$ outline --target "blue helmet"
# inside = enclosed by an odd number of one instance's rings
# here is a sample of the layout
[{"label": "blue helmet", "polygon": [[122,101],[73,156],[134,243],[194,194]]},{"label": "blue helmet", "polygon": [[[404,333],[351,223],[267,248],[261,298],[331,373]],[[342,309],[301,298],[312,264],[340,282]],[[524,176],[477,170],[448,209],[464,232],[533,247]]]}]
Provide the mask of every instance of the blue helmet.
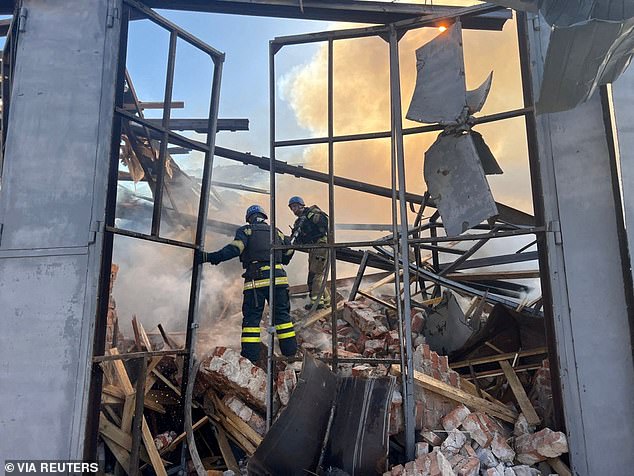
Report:
[{"label": "blue helmet", "polygon": [[245,221],[247,221],[248,222],[250,217],[255,214],[262,214],[265,219],[269,219],[268,218],[263,208],[259,205],[252,205],[247,208],[245,216]]},{"label": "blue helmet", "polygon": [[294,196],[290,198],[288,204],[289,208],[292,204],[298,204],[302,206],[305,206],[305,203],[303,199],[299,196]]}]

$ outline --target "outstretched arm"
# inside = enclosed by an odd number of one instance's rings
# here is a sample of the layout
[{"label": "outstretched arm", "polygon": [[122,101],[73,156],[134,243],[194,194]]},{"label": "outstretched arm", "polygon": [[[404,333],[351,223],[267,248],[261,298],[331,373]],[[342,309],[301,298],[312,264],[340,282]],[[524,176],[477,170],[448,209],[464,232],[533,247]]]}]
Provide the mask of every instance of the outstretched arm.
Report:
[{"label": "outstretched arm", "polygon": [[214,252],[202,252],[201,262],[208,262],[213,265],[216,265],[222,262],[232,259],[241,255],[245,248],[247,239],[247,235],[241,227],[236,233],[236,235],[233,241],[222,248]]}]

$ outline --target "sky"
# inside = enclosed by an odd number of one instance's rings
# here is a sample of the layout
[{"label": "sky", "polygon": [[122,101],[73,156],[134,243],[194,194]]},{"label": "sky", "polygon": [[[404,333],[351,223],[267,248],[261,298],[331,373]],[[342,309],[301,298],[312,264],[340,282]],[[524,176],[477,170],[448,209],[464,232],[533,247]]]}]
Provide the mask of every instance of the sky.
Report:
[{"label": "sky", "polygon": [[[269,40],[275,37],[355,26],[347,24],[185,12],[159,11],[164,16],[226,55],[223,71],[219,118],[249,118],[249,132],[219,133],[216,144],[257,155],[269,156]],[[378,38],[336,41],[334,53],[334,134],[381,131],[390,129],[389,85],[387,44]],[[176,317],[181,324],[186,309],[190,255],[168,247],[157,251],[118,237],[119,246],[115,245],[115,261],[122,265],[117,287],[123,315],[139,312],[147,317],[146,328]],[[319,137],[325,133],[326,101],[326,44],[284,47],[276,56],[277,139]],[[481,115],[522,107],[514,22],[509,21],[502,32],[463,31],[467,88],[475,88],[493,71],[493,87]],[[530,188],[523,119],[513,119],[478,127],[504,171],[504,175],[488,177],[495,199],[531,213]],[[168,35],[145,20],[131,23],[127,64],[141,101],[163,100]],[[185,102],[185,108],[173,110],[173,117],[206,117],[212,72],[210,59],[185,43],[178,43],[173,100]],[[335,145],[335,174],[390,187],[389,139]],[[339,188],[335,189],[336,223],[390,223],[391,200]],[[205,270],[203,300],[209,315],[222,309],[226,301],[240,301],[240,264],[236,261]],[[302,195],[306,201],[328,209],[327,186],[288,176],[277,177],[278,202],[277,223],[284,232],[294,220],[284,201],[292,195]],[[412,95],[416,73],[415,50],[441,32],[429,28],[408,32],[400,42],[401,82],[404,115]],[[222,204],[212,206],[209,217],[242,225],[244,209],[254,202],[269,208],[269,195],[239,192],[218,187],[213,191]],[[423,155],[436,138],[437,132],[405,137],[405,155],[408,191],[420,194],[426,189],[422,176]],[[269,173],[217,158],[212,176],[217,180],[268,188]],[[327,171],[326,145],[278,149],[277,158],[323,172]],[[203,154],[173,157],[185,171],[199,177]],[[293,284],[304,283],[306,270],[305,255],[300,254],[288,268]],[[338,231],[337,241],[377,238],[376,232]],[[205,249],[217,249],[232,238],[210,232]],[[146,287],[147,302],[135,300],[140,287]],[[150,194],[142,185],[137,185],[136,194]],[[147,268],[137,266],[140,262],[153,261]],[[405,119],[405,127],[420,125]],[[156,111],[148,111],[147,117],[158,117]],[[188,134],[204,142],[202,135]],[[484,248],[479,256],[493,252]]]}]

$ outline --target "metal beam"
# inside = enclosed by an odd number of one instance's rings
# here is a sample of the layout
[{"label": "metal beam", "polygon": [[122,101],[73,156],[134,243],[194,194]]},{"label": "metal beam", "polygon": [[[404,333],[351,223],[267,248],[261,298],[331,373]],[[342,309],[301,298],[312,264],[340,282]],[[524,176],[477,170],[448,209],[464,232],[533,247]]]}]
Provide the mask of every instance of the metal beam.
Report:
[{"label": "metal beam", "polygon": [[[304,0],[300,2],[293,0],[143,0],[146,5],[153,8],[256,16],[292,18],[310,20],[340,21],[361,23],[380,24],[390,23],[433,15],[451,13],[460,7],[430,6],[418,4],[406,4],[376,1],[342,0],[337,1],[319,0]],[[511,10],[502,10],[463,19],[463,28],[482,30],[502,30],[506,21],[512,18]]]},{"label": "metal beam", "polygon": [[[263,170],[269,171],[270,159],[222,147],[216,146],[215,155],[241,162],[247,165],[253,165]],[[380,186],[341,177],[335,175],[333,183],[337,186],[388,198],[392,197],[392,189]],[[300,178],[305,178],[327,184],[329,180],[328,174],[316,171],[299,166],[294,166],[282,161],[275,160],[275,171],[279,174],[288,174]],[[534,218],[529,214],[496,202],[501,220],[519,225],[533,226]],[[406,201],[418,204],[422,203],[423,195],[405,192]]]},{"label": "metal beam", "polygon": [[[199,133],[208,133],[208,119],[177,118],[179,119],[171,118],[168,127],[170,130],[185,131],[193,131]],[[249,119],[227,118],[229,119],[218,119],[218,131],[249,131]],[[147,119],[147,121],[156,126],[161,126],[161,119]]]}]

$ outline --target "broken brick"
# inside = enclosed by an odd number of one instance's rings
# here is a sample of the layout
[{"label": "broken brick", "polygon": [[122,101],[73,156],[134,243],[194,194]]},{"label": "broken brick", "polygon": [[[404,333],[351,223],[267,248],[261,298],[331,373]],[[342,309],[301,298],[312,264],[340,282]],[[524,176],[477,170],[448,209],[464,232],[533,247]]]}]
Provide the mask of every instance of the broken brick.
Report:
[{"label": "broken brick", "polygon": [[389,473],[393,476],[399,476],[403,475],[404,471],[404,467],[402,465],[398,465],[394,467],[393,466],[391,473]]},{"label": "broken brick", "polygon": [[465,434],[459,430],[455,429],[448,433],[447,438],[443,442],[441,446],[441,450],[447,455],[455,455],[459,452],[466,442],[467,438]]},{"label": "broken brick", "polygon": [[416,443],[416,448],[415,455],[417,459],[429,453],[429,444],[426,442],[420,442]]},{"label": "broken brick", "polygon": [[399,433],[404,430],[403,400],[402,395],[399,390],[395,389],[392,395],[392,400],[390,404],[389,415],[389,420],[388,431],[389,435],[394,435]]},{"label": "broken brick", "polygon": [[442,443],[442,438],[432,431],[421,431],[421,437],[426,441],[433,446],[440,446]]},{"label": "broken brick", "polygon": [[501,426],[498,424],[487,415],[480,412],[476,412],[468,415],[464,420],[462,424],[463,429],[469,432],[470,436],[480,445],[484,447],[488,447],[493,439],[495,432],[503,433]]},{"label": "broken brick", "polygon": [[297,384],[297,377],[295,372],[292,368],[284,370],[278,373],[276,381],[277,387],[277,392],[280,399],[280,403],[285,406],[288,404],[291,395],[294,389]]},{"label": "broken brick", "polygon": [[549,458],[555,458],[568,451],[568,447],[565,434],[561,432],[555,432],[547,428],[538,432],[517,437],[515,441],[515,446],[517,454],[517,459],[521,464],[532,465]]},{"label": "broken brick", "polygon": [[466,458],[463,458],[461,462],[456,465],[453,469],[457,476],[478,476],[480,469],[480,460],[476,457],[470,457]]},{"label": "broken brick", "polygon": [[429,455],[430,460],[431,464],[429,472],[430,476],[456,476],[449,462],[442,452],[437,449],[439,448],[435,448]]},{"label": "broken brick", "polygon": [[442,419],[442,424],[443,428],[447,431],[451,431],[456,429],[460,427],[465,419],[471,412],[466,406],[461,404],[459,405],[446,415]]},{"label": "broken brick", "polygon": [[381,339],[372,339],[366,341],[364,350],[363,354],[365,357],[369,357],[377,355],[383,353],[386,349],[385,341]]},{"label": "broken brick", "polygon": [[519,466],[508,467],[505,469],[504,476],[540,476],[540,471],[534,468],[532,468],[526,465],[517,465]]},{"label": "broken brick", "polygon": [[262,436],[266,433],[266,422],[263,417],[258,414],[242,401],[233,395],[225,396],[222,401],[230,410],[256,432]]},{"label": "broken brick", "polygon": [[230,392],[239,396],[245,401],[261,410],[266,409],[266,373],[247,359],[241,356],[237,351],[224,347],[216,347],[202,362],[197,377],[202,380],[204,384],[210,385],[226,393]]},{"label": "broken brick", "polygon": [[419,311],[412,314],[411,324],[411,328],[412,332],[419,334],[423,331],[425,320],[424,314],[420,311]]},{"label": "broken brick", "polygon": [[363,334],[373,337],[377,337],[388,332],[388,328],[383,325],[381,321],[383,317],[379,312],[373,310],[367,305],[363,303],[355,301],[348,301],[344,303],[343,315],[343,319]]},{"label": "broken brick", "polygon": [[526,418],[521,412],[518,418],[514,425],[514,429],[513,433],[515,437],[533,433],[534,429],[528,422]]},{"label": "broken brick", "polygon": [[493,439],[491,443],[491,449],[494,455],[501,461],[509,463],[512,463],[515,457],[515,452],[508,444],[505,438],[496,432]]},{"label": "broken brick", "polygon": [[494,455],[490,449],[480,447],[475,451],[477,456],[481,464],[485,468],[493,468],[497,467],[500,463]]}]

